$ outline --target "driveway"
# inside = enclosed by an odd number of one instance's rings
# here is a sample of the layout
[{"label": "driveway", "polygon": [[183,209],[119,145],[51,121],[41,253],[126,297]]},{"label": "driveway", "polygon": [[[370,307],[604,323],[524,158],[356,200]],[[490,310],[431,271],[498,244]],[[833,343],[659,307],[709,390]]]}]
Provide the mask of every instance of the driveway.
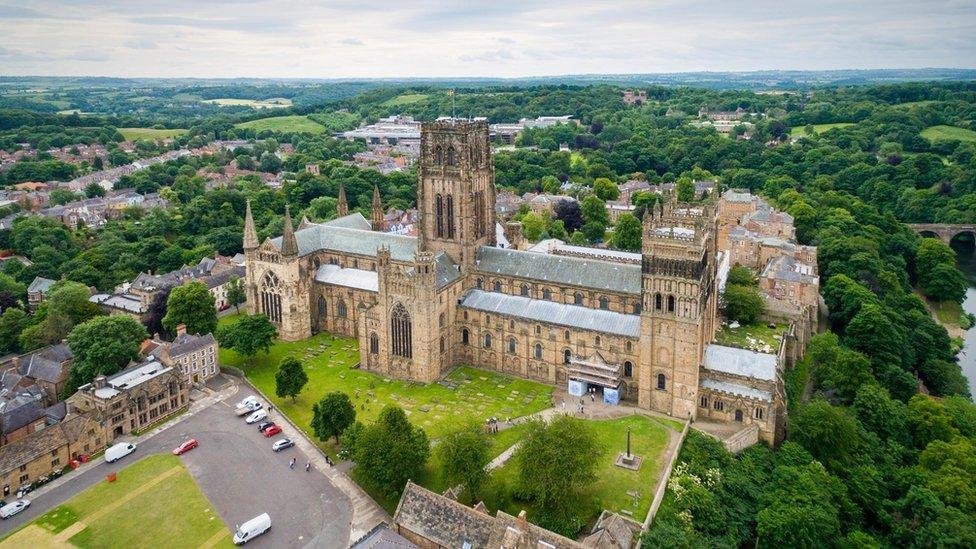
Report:
[{"label": "driveway", "polygon": [[[180,458],[231,531],[239,524],[263,512],[268,512],[274,525],[268,533],[248,543],[248,547],[325,547],[344,548],[348,543],[352,509],[349,499],[320,472],[303,470],[310,457],[296,447],[275,454],[270,447],[281,435],[268,439],[231,411],[236,396],[231,396],[224,402],[219,402],[199,411],[141,443],[135,453],[114,464],[99,463],[60,486],[31,500],[31,507],[13,518],[0,522],[0,535],[30,521],[85,489],[103,480],[109,472],[118,471],[139,457],[154,453],[169,452],[187,437],[196,438],[201,445]],[[288,464],[293,456],[297,462],[294,469],[289,469]],[[161,505],[173,505],[179,502],[160,502]]]}]

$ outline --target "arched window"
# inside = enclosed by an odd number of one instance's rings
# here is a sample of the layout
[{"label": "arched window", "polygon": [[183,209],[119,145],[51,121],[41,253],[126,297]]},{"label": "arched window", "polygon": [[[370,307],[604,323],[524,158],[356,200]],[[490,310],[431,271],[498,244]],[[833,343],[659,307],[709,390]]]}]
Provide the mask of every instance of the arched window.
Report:
[{"label": "arched window", "polygon": [[577,291],[574,295],[574,304],[578,305],[582,305],[583,303],[583,294]]},{"label": "arched window", "polygon": [[521,296],[526,297],[530,296],[529,295],[529,288],[527,285],[523,284],[524,285],[521,285],[520,293],[521,291]]},{"label": "arched window", "polygon": [[442,163],[442,149],[439,145],[435,147],[434,152],[434,157],[435,163],[440,164]]},{"label": "arched window", "polygon": [[508,352],[511,354],[515,354],[516,350],[516,341],[514,337],[510,337],[508,341]]},{"label": "arched window", "polygon": [[736,409],[735,412],[734,417],[736,422],[742,422],[743,420],[743,413],[741,409]]},{"label": "arched window", "polygon": [[599,308],[603,310],[608,310],[609,306],[609,301],[607,297],[604,296],[599,298]]},{"label": "arched window", "polygon": [[412,358],[412,324],[409,314],[405,308],[401,303],[397,303],[391,311],[391,334],[392,352],[394,355],[406,358]]},{"label": "arched window", "polygon": [[484,337],[484,348],[490,350],[492,345],[492,337],[490,333],[486,333]]},{"label": "arched window", "polygon": [[546,300],[551,300],[552,298],[552,293],[550,289],[546,288],[543,291],[543,299]]},{"label": "arched window", "polygon": [[440,352],[442,353],[444,352],[446,347],[445,343],[445,339],[442,335],[439,340],[439,344]]},{"label": "arched window", "polygon": [[469,344],[469,331],[466,329],[462,329],[462,344],[467,345]]},{"label": "arched window", "polygon": [[761,420],[763,419],[764,411],[762,408],[756,408],[754,411],[754,417]]},{"label": "arched window", "polygon": [[675,298],[672,294],[667,297],[667,312],[672,313],[675,311]]},{"label": "arched window", "polygon": [[569,341],[571,336],[570,331],[566,330],[565,332],[564,330],[564,339],[565,341]]},{"label": "arched window", "polygon": [[541,325],[536,325],[535,328],[535,334],[537,335],[541,335],[542,329]]},{"label": "arched window", "polygon": [[344,300],[339,299],[337,306],[337,313],[340,318],[345,318],[347,315],[347,308]]},{"label": "arched window", "polygon": [[706,396],[702,396],[700,400],[700,406],[704,408],[708,408],[708,397]]},{"label": "arched window", "polygon": [[724,404],[723,402],[719,400],[715,400],[713,403],[713,409],[717,411],[723,411],[724,409]]},{"label": "arched window", "polygon": [[447,165],[454,166],[456,162],[456,157],[455,150],[453,146],[449,146],[447,150]]},{"label": "arched window", "polygon": [[632,350],[632,342],[630,341],[628,341],[625,343],[625,347],[627,352],[631,352]]},{"label": "arched window", "polygon": [[454,238],[455,236],[454,207],[453,196],[449,194],[446,197],[446,233],[448,238]]},{"label": "arched window", "polygon": [[435,197],[435,234],[437,238],[444,238],[444,207],[442,195],[438,194]]},{"label": "arched window", "polygon": [[442,327],[444,326],[445,322],[445,317],[444,313],[440,313],[439,316],[439,326]]},{"label": "arched window", "polygon": [[638,301],[633,304],[633,314],[639,314],[642,312],[641,303]]},{"label": "arched window", "polygon": [[655,310],[662,310],[662,296],[660,293],[656,293],[655,296],[655,304],[654,306]]},{"label": "arched window", "polygon": [[280,324],[282,319],[282,314],[281,295],[282,289],[278,278],[273,271],[268,271],[263,278],[260,296],[261,306],[261,310],[268,318],[271,322]]},{"label": "arched window", "polygon": [[568,364],[571,362],[572,354],[570,349],[565,349],[564,352],[564,364]]},{"label": "arched window", "polygon": [[631,362],[627,360],[624,364],[624,376],[629,378],[632,377],[633,373],[633,366]]},{"label": "arched window", "polygon": [[497,292],[501,292],[502,290],[502,286],[500,281],[496,280],[493,284],[493,291]]},{"label": "arched window", "polygon": [[369,338],[370,344],[370,354],[378,354],[379,350],[379,336],[375,333],[371,333]]},{"label": "arched window", "polygon": [[326,300],[323,296],[319,296],[317,302],[318,314],[320,319],[325,319],[327,316],[328,309]]},{"label": "arched window", "polygon": [[601,338],[600,336],[596,336],[595,339],[595,346],[598,347],[601,345]]},{"label": "arched window", "polygon": [[661,373],[660,372],[657,376],[657,389],[660,390],[666,390],[666,378],[665,374]]},{"label": "arched window", "polygon": [[536,343],[534,349],[534,355],[536,360],[540,360],[542,359],[542,355],[543,349],[541,344],[540,343]]},{"label": "arched window", "polygon": [[483,279],[479,277],[479,278],[476,279],[476,285],[479,290],[483,289]]}]

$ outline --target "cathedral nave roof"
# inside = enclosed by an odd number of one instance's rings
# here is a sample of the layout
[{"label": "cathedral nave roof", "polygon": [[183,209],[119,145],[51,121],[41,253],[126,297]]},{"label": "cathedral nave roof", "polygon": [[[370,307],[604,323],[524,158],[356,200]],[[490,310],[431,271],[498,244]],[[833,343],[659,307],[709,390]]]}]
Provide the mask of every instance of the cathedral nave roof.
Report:
[{"label": "cathedral nave roof", "polygon": [[548,324],[553,324],[603,333],[638,338],[640,331],[640,316],[555,302],[480,290],[471,289],[462,296],[460,303],[462,307]]}]

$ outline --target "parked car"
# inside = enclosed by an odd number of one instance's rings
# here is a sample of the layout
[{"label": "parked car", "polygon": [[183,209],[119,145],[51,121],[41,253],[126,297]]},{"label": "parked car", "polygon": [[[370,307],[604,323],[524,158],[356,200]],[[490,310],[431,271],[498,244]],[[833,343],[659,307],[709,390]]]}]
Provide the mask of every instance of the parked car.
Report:
[{"label": "parked car", "polygon": [[262,432],[269,427],[270,427],[276,424],[272,421],[266,421],[258,424],[258,430]]},{"label": "parked car", "polygon": [[242,406],[238,406],[235,410],[235,414],[239,416],[262,409],[263,405],[259,402],[248,402]]},{"label": "parked car", "polygon": [[272,425],[263,431],[264,437],[270,437],[281,433],[282,431],[281,427],[277,425]]},{"label": "parked car", "polygon": [[173,450],[173,454],[179,456],[198,446],[198,441],[194,439],[188,439],[181,444]]},{"label": "parked car", "polygon": [[136,445],[132,443],[126,443],[122,442],[114,445],[105,451],[105,461],[108,463],[112,463],[122,458],[135,451]]},{"label": "parked car", "polygon": [[246,419],[246,424],[253,424],[265,420],[268,416],[266,410],[258,410],[249,415]]},{"label": "parked car", "polygon": [[20,499],[0,508],[0,518],[5,519],[12,517],[30,506],[31,502],[25,499]]},{"label": "parked car", "polygon": [[275,453],[291,447],[294,446],[294,442],[290,439],[284,438],[277,441],[273,444],[272,449]]},{"label": "parked car", "polygon": [[260,401],[253,394],[241,400],[237,405],[237,407],[242,407],[251,404],[251,405],[258,404]]},{"label": "parked car", "polygon": [[233,538],[234,545],[240,545],[246,543],[252,539],[264,533],[271,528],[271,521],[270,517],[267,513],[263,513],[239,526],[235,532]]}]

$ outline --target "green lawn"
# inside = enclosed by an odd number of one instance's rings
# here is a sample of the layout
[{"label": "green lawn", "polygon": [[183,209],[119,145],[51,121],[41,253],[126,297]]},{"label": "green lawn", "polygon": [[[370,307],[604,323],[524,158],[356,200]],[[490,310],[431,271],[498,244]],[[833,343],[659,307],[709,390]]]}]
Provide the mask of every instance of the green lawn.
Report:
[{"label": "green lawn", "polygon": [[245,129],[252,129],[258,132],[267,130],[275,132],[320,134],[325,132],[325,128],[320,124],[311,120],[307,116],[299,115],[289,115],[291,116],[269,117],[236,124],[235,127]]},{"label": "green lawn", "polygon": [[164,129],[142,128],[119,128],[118,130],[126,140],[150,140],[165,139],[180,136],[188,130],[183,129]]},{"label": "green lawn", "polygon": [[156,547],[198,547],[210,542],[219,547],[232,547],[231,534],[177,457],[164,454],[148,456],[118,471],[118,478],[114,483],[102,482],[84,491],[41,516],[0,543],[4,547],[44,547],[66,542],[81,548],[146,546],[148,539]]},{"label": "green lawn", "polygon": [[287,98],[273,98],[262,100],[227,98],[220,98],[202,101],[206,103],[216,104],[222,106],[245,106],[255,108],[275,108],[288,107],[292,106],[292,101]]},{"label": "green lawn", "polygon": [[385,106],[397,106],[415,103],[423,100],[427,98],[428,94],[413,93],[415,94],[402,94],[385,101],[380,105]]},{"label": "green lawn", "polygon": [[[577,419],[581,424],[593,429],[604,447],[597,472],[597,479],[584,494],[578,503],[591,522],[604,508],[630,516],[639,522],[643,521],[652,501],[657,477],[663,465],[663,455],[667,448],[669,437],[668,433],[670,425],[650,417],[636,415],[612,420],[589,421]],[[486,490],[485,503],[492,512],[499,509],[516,516],[521,510],[526,509],[530,522],[535,511],[529,503],[516,498],[512,495],[516,485],[517,467],[514,460],[510,460],[505,466],[493,472],[490,485]],[[637,472],[614,466],[617,453],[626,450],[627,427],[632,429],[631,449],[633,453],[643,457],[643,463]]]},{"label": "green lawn", "polygon": [[976,142],[976,131],[952,126],[942,125],[937,125],[926,128],[922,131],[920,135],[931,142],[938,141],[954,140],[966,142]]},{"label": "green lawn", "polygon": [[[820,134],[835,128],[841,128],[855,125],[852,123],[831,123],[827,124],[813,124],[814,134]],[[790,136],[793,137],[802,137],[807,135],[806,133],[805,126],[791,127]]]},{"label": "green lawn", "polygon": [[752,325],[740,326],[734,330],[725,324],[716,336],[716,342],[721,345],[728,345],[750,349],[758,351],[775,353],[778,351],[781,339],[777,339],[777,335],[781,338],[787,327],[781,323],[772,328],[765,323],[760,322]]}]

